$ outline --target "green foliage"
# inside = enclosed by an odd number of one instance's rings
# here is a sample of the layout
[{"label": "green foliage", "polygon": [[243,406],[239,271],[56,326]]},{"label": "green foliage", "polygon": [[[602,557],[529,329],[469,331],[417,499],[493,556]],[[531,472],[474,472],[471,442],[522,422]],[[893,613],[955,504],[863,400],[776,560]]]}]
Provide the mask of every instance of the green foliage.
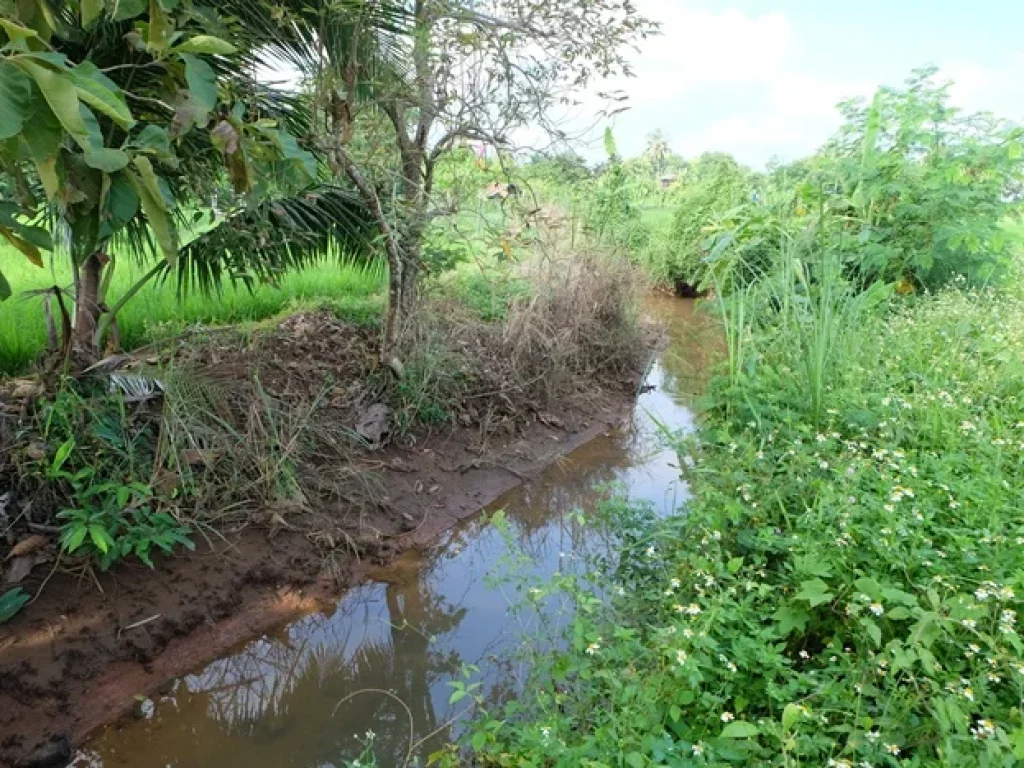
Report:
[{"label": "green foliage", "polygon": [[29,602],[30,598],[28,594],[22,588],[18,587],[7,591],[0,596],[0,624],[4,623],[12,618]]},{"label": "green foliage", "polygon": [[1004,270],[1010,248],[1000,223],[1016,206],[1010,195],[1024,180],[1023,130],[986,114],[965,115],[949,104],[949,85],[937,82],[935,68],[915,72],[903,89],[880,88],[871,104],[849,103],[842,108],[846,124],[825,152],[824,173],[834,179],[835,189],[804,190],[804,196],[815,202],[827,192],[826,202],[838,214],[853,218],[852,234],[861,242],[853,268],[863,281],[910,279],[920,286],[937,287],[959,274],[977,282],[991,280]]},{"label": "green foliage", "polygon": [[118,395],[98,395],[84,396],[69,385],[43,408],[43,435],[52,451],[45,461],[43,472],[48,481],[63,489],[71,504],[56,516],[62,521],[60,541],[63,552],[95,559],[103,571],[118,561],[133,556],[153,568],[152,553],[155,548],[169,555],[178,544],[192,550],[189,528],[174,517],[150,485],[141,482],[136,478],[152,476],[156,469],[157,441],[156,427],[147,422],[135,423],[122,396]]},{"label": "green foliage", "polygon": [[[69,257],[71,269],[87,268],[89,278],[75,281],[77,313],[75,337],[81,349],[99,348],[114,316],[158,270],[149,269],[119,297],[107,296],[109,280],[102,277],[110,248],[145,261],[159,255],[170,269],[178,257],[182,213],[228,182],[247,201],[308,186],[318,173],[316,160],[285,128],[304,123],[294,99],[252,83],[249,32],[233,43],[213,35],[227,30],[212,8],[196,9],[189,3],[88,1],[51,8],[44,2],[7,3],[0,7],[0,192],[0,235],[37,267],[43,267],[42,250]],[[227,249],[219,238],[219,256],[236,255],[215,276],[276,275],[293,263],[270,259],[257,270],[251,263],[266,256],[268,248],[245,248],[251,259],[245,273],[238,269],[238,250]],[[284,200],[274,209],[289,220],[277,223],[285,236],[273,239],[298,251],[297,220],[290,209],[297,204]],[[0,301],[18,287],[0,275]],[[324,215],[321,209],[314,245],[322,251]],[[9,275],[12,263],[6,257],[0,267]],[[54,251],[54,241],[66,246]]]},{"label": "green foliage", "polygon": [[713,226],[721,215],[750,199],[750,189],[746,171],[730,156],[708,153],[697,159],[690,168],[681,191],[675,199],[676,213],[669,243],[650,254],[649,267],[657,278],[670,281],[681,280],[694,284],[700,283],[703,275],[703,260],[708,251],[708,243]]},{"label": "green foliage", "polygon": [[471,270],[459,276],[455,283],[459,300],[486,322],[495,322],[503,320],[515,300],[529,296],[530,288],[527,280],[496,270]]},{"label": "green foliage", "polygon": [[723,377],[711,388],[706,425],[696,443],[679,442],[680,454],[696,456],[695,501],[673,518],[660,521],[642,510],[610,510],[621,554],[580,582],[564,577],[546,590],[566,589],[578,605],[563,654],[540,654],[524,695],[507,707],[481,712],[466,741],[480,733],[478,760],[489,765],[526,765],[542,754],[549,765],[958,765],[1001,766],[1018,764],[1024,730],[1019,704],[1024,677],[1024,646],[1018,634],[1024,523],[1017,501],[1024,490],[1022,386],[1024,382],[1024,302],[1016,295],[953,289],[894,310],[861,314],[859,340],[834,362],[820,424],[798,371],[804,357],[798,329],[772,321],[750,328],[758,363],[733,384]]},{"label": "green foliage", "polygon": [[633,184],[618,155],[612,131],[608,127],[605,134],[605,148],[608,155],[608,165],[593,187],[587,203],[586,214],[588,227],[595,235],[598,243],[607,243],[632,251],[637,251],[647,244],[650,234],[644,224],[639,210],[634,201]]},{"label": "green foliage", "polygon": [[[819,155],[793,165],[772,169],[757,199],[715,217],[708,217],[712,258],[705,258],[697,270],[707,282],[714,271],[718,285],[727,290],[748,284],[774,271],[791,242],[813,237],[816,248],[838,255],[848,278],[863,288],[878,280],[902,284],[902,290],[935,289],[960,276],[980,285],[1004,277],[1016,247],[1006,220],[1021,213],[1017,192],[1024,180],[1024,149],[1021,129],[986,115],[964,115],[949,106],[948,86],[936,83],[934,69],[915,73],[904,90],[882,88],[870,104],[851,102],[842,107],[847,123]],[[733,268],[727,276],[721,269],[723,262]]]}]

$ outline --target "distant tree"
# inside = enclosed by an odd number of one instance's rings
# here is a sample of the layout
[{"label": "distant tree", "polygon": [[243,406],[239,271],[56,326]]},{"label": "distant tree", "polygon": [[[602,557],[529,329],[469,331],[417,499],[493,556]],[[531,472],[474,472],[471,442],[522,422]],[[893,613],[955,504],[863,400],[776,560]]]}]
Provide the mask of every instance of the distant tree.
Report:
[{"label": "distant tree", "polygon": [[659,129],[649,134],[647,138],[647,143],[644,152],[644,156],[649,162],[655,176],[658,177],[663,176],[666,170],[668,157],[671,153],[670,144],[668,138],[664,132]]},{"label": "distant tree", "polygon": [[[509,152],[522,142],[526,131],[564,140],[566,136],[554,115],[594,80],[629,72],[625,50],[656,27],[637,13],[631,0],[394,0],[283,0],[274,3],[227,0],[224,4],[241,18],[261,17],[268,30],[277,30],[275,42],[266,49],[268,61],[289,60],[315,85],[313,131],[320,151],[328,158],[332,170],[353,182],[371,215],[389,262],[389,301],[381,352],[382,360],[393,365],[401,319],[414,305],[423,264],[422,239],[431,219],[446,212],[434,192],[438,162],[467,139]],[[366,126],[384,116],[388,129],[367,142]]]}]

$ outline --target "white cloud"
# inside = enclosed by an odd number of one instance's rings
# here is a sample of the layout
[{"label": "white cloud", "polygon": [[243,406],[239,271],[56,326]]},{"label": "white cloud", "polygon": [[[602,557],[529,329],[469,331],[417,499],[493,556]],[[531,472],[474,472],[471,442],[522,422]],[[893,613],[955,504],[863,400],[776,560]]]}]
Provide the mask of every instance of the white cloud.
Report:
[{"label": "white cloud", "polygon": [[[791,160],[813,153],[841,124],[836,105],[846,97],[869,96],[882,81],[897,86],[917,63],[904,61],[921,50],[905,56],[893,51],[870,67],[851,66],[849,61],[823,59],[820,44],[812,55],[813,40],[802,36],[802,27],[780,10],[752,13],[729,7],[713,10],[695,9],[687,0],[638,0],[640,11],[662,23],[662,35],[643,43],[634,61],[635,79],[612,84],[630,95],[630,111],[615,119],[620,148],[628,155],[642,151],[646,134],[655,129],[666,131],[676,150],[688,156],[711,150],[732,152],[741,161],[759,168],[774,155]],[[997,61],[939,61],[942,73],[957,82],[952,91],[954,103],[968,110],[990,110],[1012,119],[1024,119],[1024,47]],[[593,113],[599,110],[592,96],[586,100]],[[857,40],[858,46],[869,50],[870,40]]]},{"label": "white cloud", "polygon": [[662,103],[702,88],[768,83],[774,75],[785,70],[793,43],[792,27],[787,17],[777,11],[751,17],[734,8],[717,12],[689,9],[684,5],[647,0],[639,5],[641,12],[660,22],[662,34],[644,42],[635,63],[635,78],[626,85],[635,104]]},{"label": "white cloud", "polygon": [[993,66],[981,65],[975,62],[961,60],[948,62],[941,68],[942,74],[954,82],[951,91],[952,102],[957,106],[969,111],[991,111],[1000,116],[1019,121],[1024,120],[1024,49],[1008,55],[1000,64]]}]

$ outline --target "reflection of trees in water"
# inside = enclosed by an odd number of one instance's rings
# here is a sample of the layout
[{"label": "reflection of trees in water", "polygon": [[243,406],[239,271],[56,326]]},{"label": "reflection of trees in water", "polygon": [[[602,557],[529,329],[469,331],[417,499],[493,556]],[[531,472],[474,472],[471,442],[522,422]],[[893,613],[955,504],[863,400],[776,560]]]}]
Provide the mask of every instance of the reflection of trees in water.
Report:
[{"label": "reflection of trees in water", "polygon": [[711,375],[715,362],[721,359],[724,349],[721,329],[711,313],[699,312],[694,315],[685,315],[680,319],[670,321],[669,328],[670,343],[659,359],[662,377],[661,388],[672,394],[678,404],[687,404],[704,391]]},{"label": "reflection of trees in water", "polygon": [[364,732],[374,730],[376,749],[382,765],[401,765],[409,745],[408,713],[389,696],[371,693],[356,696],[334,709],[347,695],[366,689],[385,689],[399,696],[413,714],[415,738],[422,739],[440,726],[430,693],[433,682],[451,677],[461,664],[457,652],[436,650],[429,638],[451,632],[463,620],[466,610],[449,604],[443,597],[427,593],[423,581],[416,579],[405,585],[389,585],[383,589],[384,608],[375,627],[373,615],[359,616],[369,597],[380,596],[381,588],[360,591],[362,606],[353,599],[345,600],[342,609],[332,617],[312,617],[293,625],[279,636],[250,643],[241,652],[216,662],[187,682],[194,699],[206,701],[206,715],[226,737],[241,736],[260,741],[294,740],[302,730],[312,734],[296,747],[309,758],[318,744],[326,759],[359,754]]}]

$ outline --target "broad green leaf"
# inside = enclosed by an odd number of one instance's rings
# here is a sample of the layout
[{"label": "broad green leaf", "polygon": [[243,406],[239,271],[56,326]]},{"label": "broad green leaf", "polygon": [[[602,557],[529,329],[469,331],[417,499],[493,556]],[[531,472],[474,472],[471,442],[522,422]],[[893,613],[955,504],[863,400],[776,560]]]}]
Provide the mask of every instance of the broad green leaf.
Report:
[{"label": "broad green leaf", "polygon": [[142,209],[165,258],[168,263],[173,265],[178,251],[177,232],[167,212],[167,205],[149,159],[138,156],[133,160],[138,173],[132,172],[129,168],[125,171],[139,198]]},{"label": "broad green leaf", "polygon": [[148,0],[114,0],[114,4],[113,17],[115,21],[122,21],[138,17],[146,11],[148,4]]},{"label": "broad green leaf", "polygon": [[51,110],[63,127],[84,150],[90,148],[92,143],[89,132],[80,111],[78,91],[73,82],[70,73],[54,71],[24,57],[19,57],[13,60],[19,69],[34,80]]},{"label": "broad green leaf", "polygon": [[830,602],[835,596],[829,592],[829,586],[820,579],[812,579],[801,583],[801,590],[796,596],[797,599],[806,600],[812,608],[824,603]]},{"label": "broad green leaf", "polygon": [[10,19],[0,16],[0,26],[8,36],[11,48],[15,50],[23,51],[28,50],[27,44],[27,40],[31,38],[38,38],[40,34],[35,30],[21,25]]},{"label": "broad green leaf", "polygon": [[30,597],[23,588],[18,587],[4,593],[0,598],[0,624],[9,620],[21,610],[30,600]]},{"label": "broad green leaf", "polygon": [[88,534],[87,528],[83,525],[77,524],[66,538],[64,542],[64,548],[69,553],[73,553],[82,546]]},{"label": "broad green leaf", "polygon": [[80,65],[72,71],[72,80],[78,92],[79,99],[110,118],[125,130],[129,130],[136,124],[116,85],[102,74],[92,63],[87,62]]},{"label": "broad green leaf", "polygon": [[24,124],[31,116],[33,110],[32,103],[32,87],[30,78],[9,62],[0,61],[0,140],[4,140],[17,135],[21,132]]},{"label": "broad green leaf", "polygon": [[230,55],[238,50],[235,46],[217,37],[209,35],[196,35],[173,48],[171,52],[182,54]]},{"label": "broad green leaf", "polygon": [[137,214],[140,204],[140,200],[138,195],[131,183],[123,173],[112,176],[107,198],[107,211],[109,215],[109,223],[113,231],[118,230],[130,221]]},{"label": "broad green leaf", "polygon": [[875,601],[879,601],[883,598],[881,585],[874,579],[869,577],[858,578],[853,585],[861,592],[870,598]]},{"label": "broad green leaf", "polygon": [[1013,748],[1013,753],[1016,758],[1024,760],[1024,728],[1016,728],[1009,736],[1009,741]]},{"label": "broad green leaf", "polygon": [[133,159],[133,163],[146,189],[160,208],[166,211],[167,205],[160,186],[159,179],[154,170],[151,162],[148,158],[141,156],[137,156]]},{"label": "broad green leaf", "polygon": [[0,301],[4,301],[10,297],[12,293],[10,285],[2,271],[0,271]]},{"label": "broad green leaf", "polygon": [[123,150],[102,148],[87,150],[84,154],[84,159],[86,164],[91,167],[109,173],[113,173],[126,167],[130,161],[130,156]]},{"label": "broad green leaf", "polygon": [[[181,56],[185,64],[186,79],[192,99],[199,108],[207,113],[212,112],[216,106],[218,99],[218,93],[216,75],[211,66],[205,61],[190,54],[185,54]],[[201,120],[199,125],[205,125],[205,120]]]},{"label": "broad green leaf", "polygon": [[861,621],[876,647],[880,647],[881,645],[882,636],[880,628],[872,620],[865,618]]},{"label": "broad green leaf", "polygon": [[886,601],[898,603],[910,607],[917,607],[918,603],[917,599],[914,595],[898,589],[892,588],[887,588],[882,590],[882,595]]},{"label": "broad green leaf", "polygon": [[789,703],[784,709],[782,716],[782,725],[785,730],[792,730],[793,726],[800,721],[803,713],[800,707],[793,703]]},{"label": "broad green leaf", "polygon": [[106,530],[102,525],[96,524],[91,524],[88,528],[90,538],[95,547],[102,553],[106,554],[109,550],[110,546],[110,537]]},{"label": "broad green leaf", "polygon": [[477,731],[471,739],[471,745],[473,749],[478,751],[482,750],[486,743],[487,735],[485,731]]},{"label": "broad green leaf", "polygon": [[148,148],[163,149],[170,149],[170,141],[166,130],[160,126],[152,125],[146,125],[133,142],[136,146]]},{"label": "broad green leaf", "polygon": [[87,29],[90,27],[103,12],[105,4],[104,0],[81,0],[81,8],[82,26]]},{"label": "broad green leaf", "polygon": [[72,437],[63,443],[57,450],[51,466],[51,471],[56,472],[60,471],[64,464],[66,462],[75,446],[75,439]]},{"label": "broad green leaf", "polygon": [[757,726],[751,723],[744,721],[736,721],[728,724],[719,736],[722,738],[742,739],[755,737],[759,734],[759,730]]},{"label": "broad green leaf", "polygon": [[773,616],[779,623],[779,630],[784,635],[789,635],[793,630],[804,631],[810,618],[809,612],[801,609],[786,606],[779,609]]}]

